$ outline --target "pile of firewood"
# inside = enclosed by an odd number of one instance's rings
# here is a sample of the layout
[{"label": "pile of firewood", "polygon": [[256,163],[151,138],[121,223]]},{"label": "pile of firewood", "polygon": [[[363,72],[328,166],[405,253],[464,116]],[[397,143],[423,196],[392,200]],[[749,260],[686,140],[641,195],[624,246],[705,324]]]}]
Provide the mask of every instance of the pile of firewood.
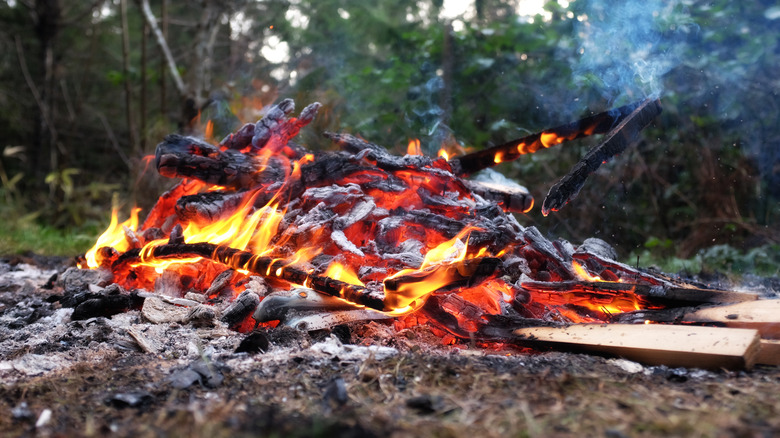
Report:
[{"label": "pile of firewood", "polygon": [[[359,319],[395,317],[403,324],[431,323],[454,338],[542,347],[581,348],[674,365],[745,367],[757,361],[759,334],[752,330],[733,330],[651,324],[572,327],[572,323],[716,322],[724,325],[733,320],[702,315],[698,306],[753,301],[758,295],[702,288],[617,262],[615,252],[600,239],[589,239],[577,247],[563,240],[548,240],[534,227],[522,227],[511,213],[529,211],[534,201],[526,189],[490,171],[471,179],[466,178],[497,163],[587,135],[606,133],[605,141],[589,152],[550,192],[541,207],[545,213],[559,209],[576,196],[586,179],[600,164],[624,149],[661,109],[657,100],[647,100],[478,152],[448,160],[417,155],[393,156],[384,148],[349,134],[324,133],[341,151],[312,153],[290,140],[314,118],[320,104],[308,105],[296,119],[291,99],[272,107],[261,121],[243,127],[216,146],[196,138],[171,135],[157,146],[156,165],[160,175],[184,180],[162,196],[140,227],[125,227],[120,244],[95,246],[95,264],[112,272],[115,282],[129,289],[154,289],[166,271],[183,294],[194,289],[213,298],[238,295],[249,276],[263,276],[276,291],[297,287],[338,299],[311,309],[311,303],[296,307],[286,298],[274,309],[274,292],[247,302],[256,324],[282,319],[279,308],[293,306],[298,312],[360,310]],[[241,245],[196,235],[192,232],[236,217],[248,228],[235,232],[248,237]],[[695,339],[701,343],[680,342],[681,351],[669,353],[667,337]],[[758,360],[769,363],[766,352],[777,345],[767,341]],[[333,267],[346,268],[352,276],[334,274]],[[649,341],[659,335],[658,346]],[[641,341],[639,347],[626,339]]]}]

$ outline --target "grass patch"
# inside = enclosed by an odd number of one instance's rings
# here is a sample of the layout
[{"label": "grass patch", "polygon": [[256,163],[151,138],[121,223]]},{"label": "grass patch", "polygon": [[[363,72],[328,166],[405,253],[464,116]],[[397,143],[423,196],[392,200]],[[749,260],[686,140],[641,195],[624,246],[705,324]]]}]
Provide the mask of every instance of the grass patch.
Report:
[{"label": "grass patch", "polygon": [[40,224],[33,220],[23,220],[10,221],[0,228],[0,255],[19,254],[31,252],[42,255],[53,256],[73,256],[85,253],[94,243],[100,233],[97,226],[90,225],[75,229],[62,229]]}]

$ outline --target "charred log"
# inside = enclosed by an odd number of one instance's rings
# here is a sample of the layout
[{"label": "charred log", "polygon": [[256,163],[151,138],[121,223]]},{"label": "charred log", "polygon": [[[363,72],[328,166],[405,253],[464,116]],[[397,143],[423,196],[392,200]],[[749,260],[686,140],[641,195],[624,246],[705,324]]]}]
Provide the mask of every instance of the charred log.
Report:
[{"label": "charred log", "polygon": [[234,133],[228,135],[220,142],[220,146],[227,149],[240,150],[248,148],[250,152],[255,153],[272,143],[269,149],[276,153],[287,146],[291,146],[286,152],[289,157],[301,158],[301,149],[288,144],[290,139],[296,136],[301,128],[309,124],[314,118],[321,105],[316,102],[307,106],[300,114],[298,118],[288,118],[296,106],[292,99],[286,99],[278,104],[270,107],[263,118],[255,124],[246,124]]},{"label": "charred log", "polygon": [[184,222],[206,223],[210,223],[218,220],[233,212],[240,206],[246,195],[246,191],[234,192],[216,192],[206,192],[193,195],[182,196],[176,203],[175,210],[179,219]]},{"label": "charred log", "polygon": [[593,294],[603,294],[614,297],[634,295],[643,299],[652,304],[660,306],[686,306],[708,303],[733,303],[756,300],[759,296],[749,293],[689,287],[683,287],[667,284],[658,285],[636,284],[621,282],[562,281],[556,282],[525,281],[520,284],[525,289],[553,294],[558,293],[580,293],[586,296],[593,296]]},{"label": "charred log", "polygon": [[169,135],[157,146],[156,157],[156,165],[159,173],[163,176],[174,178],[179,177],[193,178],[209,184],[239,189],[253,187],[259,184],[283,180],[287,176],[285,165],[277,158],[264,159],[258,156],[249,155],[231,150],[222,151],[218,148],[199,139],[177,135]]},{"label": "charred log", "polygon": [[589,151],[562,179],[552,186],[545,199],[542,206],[542,212],[545,216],[551,211],[556,211],[575,198],[583,186],[588,176],[597,170],[602,164],[623,151],[634,141],[638,133],[646,126],[661,112],[660,100],[644,100],[628,115],[621,119],[620,123],[610,130],[604,142]]},{"label": "charred log", "polygon": [[480,196],[501,206],[504,211],[516,213],[527,213],[533,206],[533,198],[527,190],[493,183],[477,181],[466,181],[466,185],[471,192]]},{"label": "charred log", "polygon": [[221,320],[230,326],[233,327],[239,324],[252,314],[260,303],[260,298],[254,292],[248,291],[244,291],[239,295],[223,313]]}]

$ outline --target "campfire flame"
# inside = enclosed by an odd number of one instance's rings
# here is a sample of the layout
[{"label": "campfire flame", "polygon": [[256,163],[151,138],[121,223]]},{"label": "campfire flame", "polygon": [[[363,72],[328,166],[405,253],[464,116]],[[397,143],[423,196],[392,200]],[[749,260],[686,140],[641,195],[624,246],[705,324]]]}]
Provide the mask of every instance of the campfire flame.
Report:
[{"label": "campfire flame", "polygon": [[83,268],[95,269],[100,266],[97,256],[98,249],[104,247],[111,247],[119,251],[126,251],[129,247],[126,234],[125,229],[136,231],[138,227],[138,214],[142,208],[132,208],[130,218],[120,224],[118,221],[118,208],[114,207],[112,210],[111,220],[107,229],[101,234],[92,248],[84,255],[85,261]]},{"label": "campfire flame", "polygon": [[419,139],[411,139],[408,144],[407,149],[407,154],[410,155],[423,155],[421,147],[421,143]]}]

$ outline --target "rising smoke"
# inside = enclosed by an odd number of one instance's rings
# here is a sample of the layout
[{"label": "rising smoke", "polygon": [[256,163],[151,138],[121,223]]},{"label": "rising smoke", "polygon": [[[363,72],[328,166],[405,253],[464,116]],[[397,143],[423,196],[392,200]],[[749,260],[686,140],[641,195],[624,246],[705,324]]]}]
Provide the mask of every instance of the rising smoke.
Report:
[{"label": "rising smoke", "polygon": [[697,31],[696,27],[675,1],[648,0],[644,1],[609,1],[597,0],[585,2],[584,14],[579,15],[575,31],[578,57],[572,68],[575,83],[580,87],[596,87],[610,104],[647,97],[660,95],[663,91],[662,79],[664,74],[679,64],[681,52],[680,43],[686,34]]}]

